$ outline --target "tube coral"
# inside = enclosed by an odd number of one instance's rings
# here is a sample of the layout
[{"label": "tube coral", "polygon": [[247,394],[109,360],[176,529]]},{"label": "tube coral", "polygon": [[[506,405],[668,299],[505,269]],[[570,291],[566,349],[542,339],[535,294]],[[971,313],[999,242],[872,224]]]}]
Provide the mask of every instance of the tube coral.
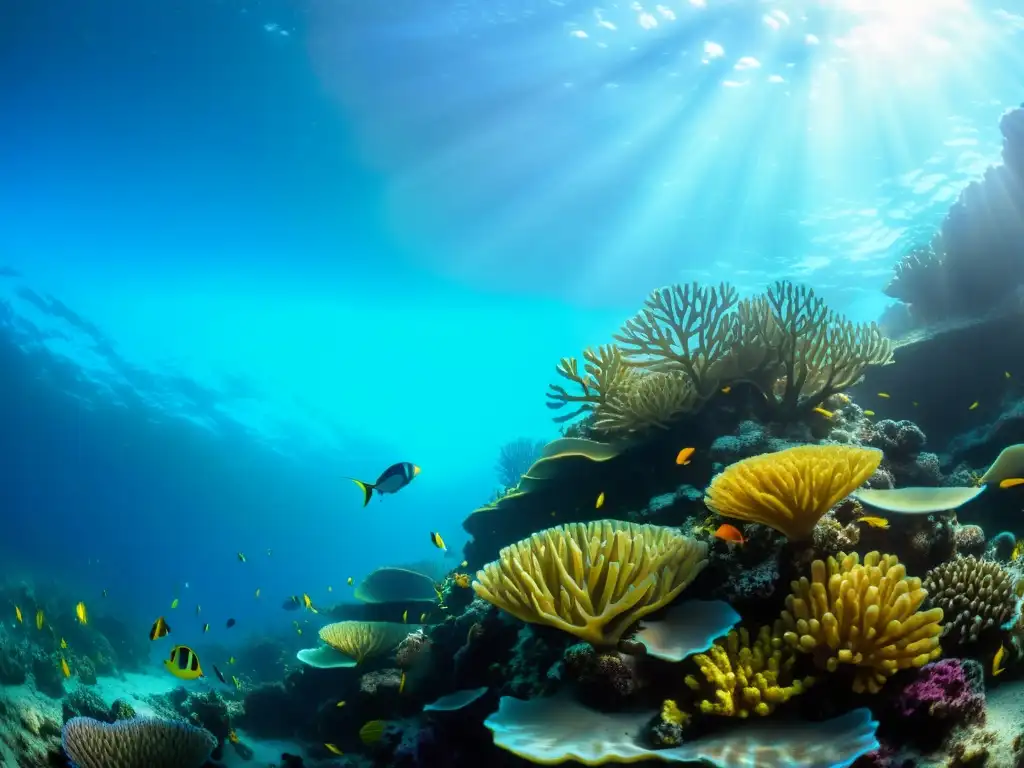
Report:
[{"label": "tube coral", "polygon": [[897,670],[922,666],[940,656],[939,638],[942,632],[943,609],[918,610],[929,594],[922,588],[920,579],[907,577],[905,569],[895,556],[870,552],[861,564],[857,553],[813,561],[810,581],[805,577],[791,583],[792,593],[786,600],[786,606],[775,628],[787,644],[803,652],[814,654],[831,673],[841,665],[852,665],[857,668],[853,684],[854,692],[877,692]]}]

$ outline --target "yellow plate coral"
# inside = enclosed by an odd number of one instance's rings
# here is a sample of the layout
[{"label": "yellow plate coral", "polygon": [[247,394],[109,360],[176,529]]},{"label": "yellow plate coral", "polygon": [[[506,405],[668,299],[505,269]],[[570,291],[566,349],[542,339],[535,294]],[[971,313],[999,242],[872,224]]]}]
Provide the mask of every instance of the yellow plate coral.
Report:
[{"label": "yellow plate coral", "polygon": [[882,460],[882,452],[875,449],[844,445],[806,445],[751,457],[730,465],[713,479],[705,495],[705,506],[723,516],[763,524],[780,531],[791,540],[800,540],[809,537],[818,521],[834,505],[860,486],[874,473]]},{"label": "yellow plate coral", "polygon": [[676,529],[606,520],[550,528],[501,550],[499,558],[478,572],[473,587],[478,596],[524,621],[555,626],[597,646],[614,646],[630,626],[643,616],[671,602],[706,565],[707,544],[682,536]]}]

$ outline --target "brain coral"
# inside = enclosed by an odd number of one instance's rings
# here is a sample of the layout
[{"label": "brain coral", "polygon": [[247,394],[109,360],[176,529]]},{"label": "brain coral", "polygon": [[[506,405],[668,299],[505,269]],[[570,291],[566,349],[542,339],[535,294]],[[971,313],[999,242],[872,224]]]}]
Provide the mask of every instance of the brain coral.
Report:
[{"label": "brain coral", "polygon": [[689,538],[670,528],[606,520],[582,524],[572,524],[546,529],[500,551],[499,559],[477,572],[473,587],[478,596],[524,621],[557,627],[597,646],[614,646],[638,619],[670,603],[706,565],[707,544]]},{"label": "brain coral", "polygon": [[152,718],[134,718],[110,724],[84,717],[75,717],[65,723],[62,733],[63,747],[73,764],[80,768],[197,768],[207,762],[218,741],[209,731],[186,723]]},{"label": "brain coral", "polygon": [[1011,621],[1016,614],[1017,600],[1014,590],[1014,577],[1006,568],[997,562],[980,560],[971,555],[942,563],[927,573],[923,584],[929,595],[929,603],[943,610],[945,617],[944,641],[951,645],[975,642],[981,633],[990,628],[997,628]]}]

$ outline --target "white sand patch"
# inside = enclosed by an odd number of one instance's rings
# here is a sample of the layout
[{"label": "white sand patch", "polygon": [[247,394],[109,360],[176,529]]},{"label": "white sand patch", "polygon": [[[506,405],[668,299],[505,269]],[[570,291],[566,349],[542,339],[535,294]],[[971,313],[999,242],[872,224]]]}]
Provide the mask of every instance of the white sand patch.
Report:
[{"label": "white sand patch", "polygon": [[151,716],[156,714],[144,697],[166,694],[180,686],[181,682],[169,675],[156,675],[145,673],[126,673],[123,678],[98,676],[96,685],[88,686],[109,705],[119,698],[129,702],[139,716]]}]

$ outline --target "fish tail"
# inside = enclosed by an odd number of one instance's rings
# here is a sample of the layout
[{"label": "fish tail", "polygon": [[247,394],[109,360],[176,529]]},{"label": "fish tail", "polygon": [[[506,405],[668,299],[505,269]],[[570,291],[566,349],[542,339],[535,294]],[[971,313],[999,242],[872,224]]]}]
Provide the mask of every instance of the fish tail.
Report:
[{"label": "fish tail", "polygon": [[374,485],[364,482],[354,478],[348,478],[358,486],[362,490],[364,497],[363,507],[368,505],[371,499],[374,488]]}]

